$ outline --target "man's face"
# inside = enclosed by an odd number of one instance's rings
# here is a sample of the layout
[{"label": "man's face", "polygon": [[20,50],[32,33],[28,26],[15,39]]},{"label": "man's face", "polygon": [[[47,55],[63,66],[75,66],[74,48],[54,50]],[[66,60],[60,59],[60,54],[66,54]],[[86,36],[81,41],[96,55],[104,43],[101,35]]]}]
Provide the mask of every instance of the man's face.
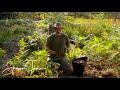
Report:
[{"label": "man's face", "polygon": [[62,28],[56,28],[58,27],[54,28],[56,33],[57,34],[61,34]]}]

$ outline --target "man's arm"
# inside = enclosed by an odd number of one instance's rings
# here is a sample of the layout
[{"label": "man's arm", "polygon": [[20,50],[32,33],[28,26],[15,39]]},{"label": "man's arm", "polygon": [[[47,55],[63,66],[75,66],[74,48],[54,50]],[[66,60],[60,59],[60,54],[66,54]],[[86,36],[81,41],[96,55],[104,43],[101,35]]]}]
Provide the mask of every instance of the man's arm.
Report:
[{"label": "man's arm", "polygon": [[46,50],[47,50],[49,54],[55,54],[55,51],[51,50],[50,50],[49,46],[46,46]]},{"label": "man's arm", "polygon": [[50,49],[51,42],[51,38],[50,36],[47,40],[46,47],[46,52],[47,50],[49,54],[55,54],[55,52],[54,51]]},{"label": "man's arm", "polygon": [[70,49],[70,41],[68,35],[67,37],[66,45],[67,49],[67,53],[69,53]]}]

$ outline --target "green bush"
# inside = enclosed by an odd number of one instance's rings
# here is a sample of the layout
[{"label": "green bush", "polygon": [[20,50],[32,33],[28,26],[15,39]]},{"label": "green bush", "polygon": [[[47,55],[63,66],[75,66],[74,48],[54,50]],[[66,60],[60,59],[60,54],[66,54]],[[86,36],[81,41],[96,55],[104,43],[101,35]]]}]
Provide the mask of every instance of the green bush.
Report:
[{"label": "green bush", "polygon": [[0,48],[0,61],[6,53],[5,51]]}]

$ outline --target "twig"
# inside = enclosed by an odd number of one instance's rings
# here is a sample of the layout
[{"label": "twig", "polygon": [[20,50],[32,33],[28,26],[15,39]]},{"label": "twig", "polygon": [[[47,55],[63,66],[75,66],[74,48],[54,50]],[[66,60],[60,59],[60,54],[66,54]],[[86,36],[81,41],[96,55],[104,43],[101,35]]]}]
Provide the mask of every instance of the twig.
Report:
[{"label": "twig", "polygon": [[[12,73],[15,68],[16,67],[10,67],[5,69],[2,71],[2,73],[5,77],[6,76]],[[4,74],[5,71],[11,69],[12,68],[12,71],[10,73]]]}]

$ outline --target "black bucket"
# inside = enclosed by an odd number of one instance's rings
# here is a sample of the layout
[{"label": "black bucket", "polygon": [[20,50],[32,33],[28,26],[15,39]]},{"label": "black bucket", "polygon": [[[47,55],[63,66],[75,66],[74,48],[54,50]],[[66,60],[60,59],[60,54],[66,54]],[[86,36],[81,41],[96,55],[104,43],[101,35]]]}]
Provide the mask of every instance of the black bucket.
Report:
[{"label": "black bucket", "polygon": [[86,56],[82,56],[79,58],[77,58],[72,61],[73,71],[74,71],[74,75],[78,77],[83,77],[84,73],[84,70],[87,63],[88,57]]}]

